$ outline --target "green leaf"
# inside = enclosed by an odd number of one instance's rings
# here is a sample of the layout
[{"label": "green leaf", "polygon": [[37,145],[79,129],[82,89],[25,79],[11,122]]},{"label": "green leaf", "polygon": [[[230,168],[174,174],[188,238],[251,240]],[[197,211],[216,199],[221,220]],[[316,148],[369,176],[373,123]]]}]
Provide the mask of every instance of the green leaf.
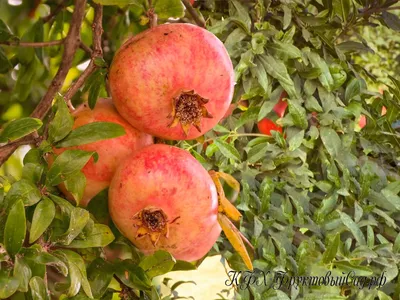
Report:
[{"label": "green leaf", "polygon": [[0,19],[0,41],[1,43],[6,42],[12,40],[18,40],[18,37],[17,37],[12,33],[7,25]]},{"label": "green leaf", "polygon": [[266,176],[261,183],[261,185],[259,191],[259,195],[261,203],[261,213],[265,213],[268,211],[270,204],[271,196],[273,192],[275,187],[273,182],[271,178],[267,176]]},{"label": "green leaf", "polygon": [[305,109],[295,101],[293,100],[288,100],[288,104],[289,112],[293,120],[293,124],[303,129],[305,129],[308,127],[308,123]]},{"label": "green leaf", "polygon": [[323,112],[323,108],[320,105],[318,101],[315,97],[311,95],[312,96],[308,96],[305,101],[305,106],[307,109],[308,110],[312,112]]},{"label": "green leaf", "polygon": [[14,271],[13,270],[14,277],[18,279],[20,284],[18,290],[25,293],[28,292],[28,285],[32,275],[32,272],[30,268],[26,262],[25,262],[23,257],[16,256],[15,260]]},{"label": "green leaf", "polygon": [[88,222],[90,217],[88,211],[84,209],[80,208],[74,208],[71,213],[69,226],[67,231],[59,238],[59,242],[65,245],[70,245],[70,244],[82,231]]},{"label": "green leaf", "polygon": [[350,272],[354,272],[356,276],[370,276],[374,273],[373,272],[370,267],[364,266],[360,266],[346,262],[334,262],[334,267],[335,265],[339,272],[340,271],[347,273]]},{"label": "green leaf", "polygon": [[158,17],[158,18],[162,19],[175,18],[180,18],[184,16],[184,7],[181,1],[179,0],[153,0],[153,4],[154,10]]},{"label": "green leaf", "polygon": [[2,47],[0,47],[0,74],[2,74],[6,73],[12,69],[14,67],[8,59]]},{"label": "green leaf", "polygon": [[354,77],[346,87],[345,94],[345,101],[348,102],[356,96],[361,94],[361,83],[359,79],[355,78]]},{"label": "green leaf", "polygon": [[292,151],[293,151],[300,147],[302,143],[304,136],[305,132],[306,131],[302,130],[295,135],[289,140],[289,150]]},{"label": "green leaf", "polygon": [[352,233],[357,241],[360,245],[366,245],[366,241],[364,236],[361,230],[357,224],[345,213],[338,211],[338,212],[343,223]]},{"label": "green leaf", "polygon": [[256,56],[256,61],[255,59],[256,66],[252,68],[252,70],[255,74],[257,78],[259,83],[264,90],[264,92],[268,91],[268,87],[269,83],[268,77],[265,69],[263,65]]},{"label": "green leaf", "polygon": [[48,197],[44,197],[42,201],[36,206],[33,216],[29,239],[29,243],[33,243],[40,237],[53,221],[55,214],[55,205]]},{"label": "green leaf", "polygon": [[[28,27],[28,28],[22,37],[20,41],[27,42],[43,42],[43,21],[40,19],[33,24],[33,25]],[[24,47],[19,47],[17,51],[17,56],[19,61],[23,64],[29,64],[35,61],[35,52],[39,58],[42,62],[43,54],[43,49],[39,48],[35,49],[36,48]]]},{"label": "green leaf", "polygon": [[56,144],[56,148],[66,147],[70,147],[75,146],[92,143],[97,141],[109,139],[114,138],[125,135],[125,131],[123,127],[119,124],[114,123],[110,122],[94,122],[79,127],[75,129],[64,139],[60,142]]},{"label": "green leaf", "polygon": [[246,32],[250,33],[251,24],[252,24],[250,16],[248,11],[239,1],[235,0],[230,0],[236,12],[232,17],[231,15],[231,19],[239,24]]},{"label": "green leaf", "polygon": [[0,299],[7,299],[13,295],[17,290],[19,286],[19,281],[17,278],[8,276],[8,274],[3,271],[1,272],[0,273]]},{"label": "green leaf", "polygon": [[180,260],[176,260],[176,262],[172,270],[170,271],[184,271],[193,270],[197,270],[196,266],[192,263],[185,261]]},{"label": "green leaf", "polygon": [[267,142],[265,143],[257,144],[249,150],[247,157],[247,161],[250,163],[254,163],[265,157],[267,151],[269,147],[269,143]]},{"label": "green leaf", "polygon": [[31,291],[31,295],[33,300],[50,300],[50,296],[49,292],[46,287],[46,285],[43,279],[37,276],[35,276],[30,280],[29,284]]},{"label": "green leaf", "polygon": [[326,149],[331,156],[335,158],[339,156],[340,155],[341,147],[341,142],[340,138],[336,132],[336,131],[331,128],[326,127],[322,127],[321,129],[320,127],[320,133],[321,139]]},{"label": "green leaf", "polygon": [[88,297],[93,298],[90,285],[87,276],[86,270],[85,263],[83,259],[79,254],[69,250],[57,250],[52,253],[61,258],[68,266],[69,271],[68,276],[70,280],[70,283],[67,295],[71,297],[77,295],[81,287],[85,293]]},{"label": "green leaf", "polygon": [[119,265],[116,270],[117,270],[116,274],[123,283],[129,287],[144,290],[151,290],[151,281],[144,270],[137,265],[136,263],[131,260],[123,260]]},{"label": "green leaf", "polygon": [[347,19],[349,15],[351,7],[351,0],[340,0],[341,10],[342,15],[342,19],[344,23],[347,23]]},{"label": "green leaf", "polygon": [[89,235],[84,238],[83,240],[77,239],[73,240],[68,246],[70,248],[85,248],[104,247],[111,243],[114,239],[115,238],[112,232],[108,226],[101,224],[95,224],[92,230]]},{"label": "green leaf", "polygon": [[329,69],[329,67],[325,60],[324,60],[316,53],[311,51],[307,53],[307,55],[313,67],[318,68],[320,69],[321,73],[322,74],[318,77],[323,87],[325,87],[329,92],[333,90],[334,85],[334,81]]},{"label": "green leaf", "polygon": [[[253,34],[251,42],[252,48],[254,53],[257,54],[263,54],[264,52],[264,46],[266,45],[267,41],[266,37],[260,32],[256,32],[258,33]],[[236,28],[240,30],[243,33],[245,38],[247,36],[245,32],[240,28]],[[237,44],[237,40],[236,39],[235,44]]]},{"label": "green leaf", "polygon": [[400,18],[396,15],[386,11],[385,9],[382,13],[382,16],[384,21],[388,27],[396,31],[400,31]]},{"label": "green leaf", "polygon": [[96,258],[96,259],[92,261],[87,270],[88,278],[91,288],[93,295],[96,299],[101,298],[106,291],[113,277],[113,267],[111,264],[100,258]]},{"label": "green leaf", "polygon": [[290,8],[288,6],[284,5],[282,7],[284,12],[283,23],[283,28],[284,30],[288,28],[290,26],[292,17],[292,12]]},{"label": "green leaf", "polygon": [[322,259],[325,264],[328,264],[332,262],[335,258],[340,245],[340,234],[336,234],[335,236],[325,251]]},{"label": "green leaf", "polygon": [[40,164],[34,163],[26,163],[23,168],[22,171],[22,179],[26,180],[30,182],[35,185],[39,184],[41,180],[44,170],[44,166]]},{"label": "green leaf", "polygon": [[110,217],[108,209],[108,189],[105,189],[96,195],[89,203],[87,207],[87,209],[94,217],[97,221],[101,223],[106,224],[109,222]]},{"label": "green leaf", "polygon": [[369,52],[374,53],[374,51],[372,49],[361,43],[353,41],[345,41],[347,42],[343,42],[335,46],[338,48],[343,52],[345,53],[348,52]]},{"label": "green leaf", "polygon": [[232,145],[227,143],[227,142],[220,140],[222,139],[217,139],[213,141],[215,142],[214,143],[225,157],[235,160],[240,160],[240,155],[237,149]]},{"label": "green leaf", "polygon": [[261,121],[264,117],[266,117],[268,113],[270,113],[274,107],[278,102],[282,93],[283,89],[280,87],[278,87],[272,92],[269,98],[269,100],[265,100],[262,105],[259,112],[258,116],[257,121]]},{"label": "green leaf", "polygon": [[285,64],[280,60],[276,59],[270,55],[260,55],[259,57],[264,66],[265,69],[269,75],[278,80],[283,88],[288,94],[291,99],[296,99],[300,98],[294,86],[294,82],[289,75]]},{"label": "green leaf", "polygon": [[273,54],[274,52],[274,57],[278,57],[285,60],[286,59],[290,59],[301,58],[302,54],[300,50],[295,46],[291,44],[285,43],[279,41],[275,41],[275,42],[268,45],[267,47]]},{"label": "green leaf", "polygon": [[26,227],[25,207],[22,200],[18,200],[11,208],[6,221],[4,233],[4,245],[7,252],[10,256],[14,257],[20,250],[22,246],[25,239]]},{"label": "green leaf", "polygon": [[21,199],[26,206],[30,206],[36,204],[41,198],[41,194],[37,187],[32,183],[24,179],[22,179],[12,185],[6,196],[5,200],[8,208],[9,207],[18,200]]},{"label": "green leaf", "polygon": [[237,129],[247,123],[257,120],[260,110],[260,108],[258,107],[252,107],[248,109],[247,109],[240,117],[238,121],[237,121],[235,125],[235,129]]},{"label": "green leaf", "polygon": [[0,134],[0,142],[14,141],[31,133],[39,129],[43,124],[41,120],[34,118],[27,117],[12,121],[6,125]]},{"label": "green leaf", "polygon": [[157,276],[166,274],[172,270],[175,264],[175,260],[170,253],[165,251],[159,250],[153,254],[144,258],[138,265],[145,271],[149,278],[152,278]]},{"label": "green leaf", "polygon": [[395,253],[399,253],[400,251],[400,233],[398,233],[393,245],[393,252]]},{"label": "green leaf", "polygon": [[55,105],[56,111],[55,115],[53,119],[49,124],[49,141],[52,143],[58,142],[67,136],[71,132],[74,123],[74,119],[72,115],[71,115],[63,97],[59,94],[57,94],[56,99]]},{"label": "green leaf", "polygon": [[57,269],[59,273],[66,277],[68,274],[68,268],[66,264],[58,258],[52,255],[47,252],[41,252],[37,255],[35,255],[35,262],[42,265],[42,264],[46,265],[51,266]]},{"label": "green leaf", "polygon": [[54,186],[59,184],[68,178],[70,175],[75,174],[83,168],[89,160],[94,154],[94,152],[89,152],[78,150],[66,150],[56,158],[48,172],[46,180],[46,184],[50,186]]},{"label": "green leaf", "polygon": [[71,193],[75,200],[77,205],[79,205],[81,200],[83,196],[86,185],[86,178],[84,174],[80,171],[77,172],[67,177],[65,181],[64,182],[66,189]]}]

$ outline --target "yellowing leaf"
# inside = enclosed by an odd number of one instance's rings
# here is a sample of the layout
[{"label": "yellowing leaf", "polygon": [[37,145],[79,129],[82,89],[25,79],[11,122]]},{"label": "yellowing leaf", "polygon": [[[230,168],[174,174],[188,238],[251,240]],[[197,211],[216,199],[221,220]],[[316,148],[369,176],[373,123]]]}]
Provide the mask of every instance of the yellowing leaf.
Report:
[{"label": "yellowing leaf", "polygon": [[[239,221],[242,216],[235,206],[230,203],[229,200],[226,199],[224,191],[220,181],[219,180],[219,176],[223,173],[216,172],[212,170],[209,173],[212,178],[217,190],[219,205],[218,211],[224,214],[229,218],[235,221]],[[234,178],[227,174],[225,174],[227,179],[231,180],[236,181]],[[240,187],[235,187],[239,189],[240,191]],[[236,185],[239,185],[238,181]]]},{"label": "yellowing leaf", "polygon": [[234,225],[228,218],[228,217],[221,213],[218,213],[218,221],[221,227],[229,241],[233,247],[238,253],[242,258],[246,266],[249,270],[253,270],[253,266],[250,257],[244,244],[242,238],[242,236],[239,231]]}]

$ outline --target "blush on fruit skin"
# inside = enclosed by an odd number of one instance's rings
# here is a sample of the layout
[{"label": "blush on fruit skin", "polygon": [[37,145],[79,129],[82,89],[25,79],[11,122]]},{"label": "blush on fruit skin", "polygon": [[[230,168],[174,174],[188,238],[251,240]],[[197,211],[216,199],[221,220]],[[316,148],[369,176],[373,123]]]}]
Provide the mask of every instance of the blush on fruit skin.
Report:
[{"label": "blush on fruit skin", "polygon": [[[54,149],[55,154],[60,154],[67,149],[78,149],[88,151],[96,151],[99,156],[98,161],[95,163],[92,157],[82,170],[86,178],[86,186],[83,197],[80,203],[81,206],[86,206],[91,199],[101,191],[109,186],[113,175],[118,165],[127,157],[137,150],[153,143],[153,139],[150,135],[140,132],[134,128],[119,115],[112,103],[112,99],[98,99],[95,107],[92,111],[85,103],[72,112],[75,119],[73,129],[93,122],[111,122],[119,124],[124,127],[126,134],[116,138],[99,141],[74,147]],[[72,195],[68,192],[63,184],[58,186],[68,199],[73,200]]]},{"label": "blush on fruit skin", "polygon": [[[218,198],[215,186],[209,174],[196,159],[191,156],[189,152],[176,147],[162,144],[155,144],[138,151],[122,163],[115,173],[109,189],[109,211],[113,221],[122,234],[126,237],[145,254],[150,254],[159,249],[168,251],[177,259],[189,261],[198,260],[208,253],[220,235],[221,229],[217,220],[218,208]],[[168,223],[168,237],[164,234],[160,235],[159,239],[154,246],[149,235],[137,237],[138,231],[135,221],[138,214],[149,208],[161,210],[166,217],[165,223]]]},{"label": "blush on fruit skin", "polygon": [[271,131],[273,130],[282,133],[282,128],[271,120],[267,118],[265,118],[259,122],[258,123],[258,128],[261,133],[267,135],[272,135]]},{"label": "blush on fruit skin", "polygon": [[[223,44],[215,35],[200,27],[189,24],[163,24],[142,32],[125,42],[117,52],[111,65],[109,75],[110,89],[115,106],[121,115],[136,128],[142,131],[161,138],[179,140],[189,140],[199,137],[212,128],[222,119],[229,107],[233,95],[234,83],[234,72],[231,60]],[[200,121],[201,133],[192,124],[189,129],[189,135],[185,134],[180,124],[170,127],[173,120],[171,116],[174,100],[185,92],[191,91],[208,101],[204,106],[213,118],[202,116]]]}]

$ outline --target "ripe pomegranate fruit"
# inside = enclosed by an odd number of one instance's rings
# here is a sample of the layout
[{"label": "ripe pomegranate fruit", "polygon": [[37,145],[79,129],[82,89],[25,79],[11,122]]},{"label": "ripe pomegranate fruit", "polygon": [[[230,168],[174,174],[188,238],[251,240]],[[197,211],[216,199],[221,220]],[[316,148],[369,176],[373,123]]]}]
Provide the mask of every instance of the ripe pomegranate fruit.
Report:
[{"label": "ripe pomegranate fruit", "polygon": [[266,118],[265,118],[258,122],[258,128],[261,133],[267,135],[272,135],[271,132],[272,130],[277,131],[282,133],[282,127],[278,125],[270,119]]},{"label": "ripe pomegranate fruit", "polygon": [[283,101],[283,98],[287,97],[287,93],[284,91],[283,91],[278,102],[274,107],[273,109],[280,118],[282,118],[285,114],[286,109],[288,105],[288,103],[287,101]]},{"label": "ripe pomegranate fruit", "polygon": [[175,258],[188,261],[194,261],[206,255],[220,235],[221,229],[217,219],[218,209],[218,197],[216,188],[211,177],[201,164],[186,151],[179,148],[163,144],[156,144],[144,148],[132,155],[119,166],[112,180],[109,190],[109,211],[112,219],[119,230],[137,247],[145,254],[150,254],[159,249],[169,251]]},{"label": "ripe pomegranate fruit", "polygon": [[[271,135],[271,130],[273,130],[278,131],[282,133],[282,127],[276,124],[275,122],[268,118],[265,118],[259,122],[258,123],[258,128],[261,133],[272,136]],[[283,91],[278,102],[274,107],[273,109],[277,115],[281,118],[285,115],[285,112],[288,105],[287,101],[283,101],[283,98],[287,97],[287,92]]]},{"label": "ripe pomegranate fruit", "polygon": [[109,77],[110,89],[115,106],[121,115],[136,128],[146,133],[166,139],[185,140],[197,138],[207,132],[219,122],[227,111],[233,95],[234,79],[234,73],[232,63],[224,46],[218,38],[205,29],[190,24],[176,23],[160,25],[145,31],[128,40],[117,52],[110,67]]},{"label": "ripe pomegranate fruit", "polygon": [[[121,125],[124,127],[126,134],[116,138],[99,141],[74,147],[54,149],[55,154],[60,154],[67,149],[79,149],[87,151],[96,151],[99,156],[98,161],[95,163],[92,157],[82,170],[86,178],[86,185],[83,197],[79,205],[86,206],[90,200],[102,190],[108,187],[115,171],[120,162],[136,150],[153,143],[152,137],[135,129],[119,115],[112,103],[112,99],[99,99],[95,107],[92,111],[85,103],[76,109],[73,114],[75,118],[74,124],[74,128],[76,128],[92,122],[113,122]],[[63,183],[58,186],[68,199],[73,200],[72,196],[66,189]]]}]

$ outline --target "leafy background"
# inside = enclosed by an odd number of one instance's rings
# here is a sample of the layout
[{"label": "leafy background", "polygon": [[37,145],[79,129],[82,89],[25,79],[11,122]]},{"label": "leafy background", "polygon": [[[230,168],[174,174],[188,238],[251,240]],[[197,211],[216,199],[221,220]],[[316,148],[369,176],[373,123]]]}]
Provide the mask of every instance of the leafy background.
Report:
[{"label": "leafy background", "polygon": [[[92,107],[99,96],[107,96],[107,70],[115,52],[125,39],[149,27],[148,10],[152,5],[161,22],[206,22],[207,28],[223,41],[234,63],[236,79],[233,113],[202,138],[194,141],[169,142],[190,151],[206,168],[231,173],[241,184],[241,194],[229,196],[244,216],[239,228],[255,247],[254,266],[260,270],[285,271],[292,275],[323,275],[329,270],[338,275],[351,270],[362,276],[386,274],[388,283],[380,290],[359,289],[355,287],[308,287],[274,290],[264,286],[252,286],[248,289],[237,289],[236,299],[399,299],[400,217],[399,135],[395,128],[399,115],[400,88],[399,69],[400,22],[397,1],[387,0],[230,0],[225,1],[197,0],[191,14],[179,0],[98,0],[84,4],[81,41],[49,116],[41,118],[29,117],[47,91],[62,61],[62,42],[71,26],[73,14],[80,1],[11,0],[0,2],[0,76],[1,154],[12,142],[37,144],[30,150],[23,146],[0,168],[0,299],[47,299],[52,298],[75,299],[108,299],[122,297],[126,299],[175,299],[172,286],[170,295],[161,295],[153,278],[173,270],[192,270],[199,264],[177,261],[165,251],[144,258],[117,231],[108,217],[106,191],[99,194],[85,210],[64,200],[55,186],[64,180],[78,196],[82,191],[84,181],[80,170],[94,153],[69,151],[60,156],[52,167],[47,166],[43,156],[62,143],[83,143],[89,136],[71,131],[71,121],[64,98],[76,105],[87,100]],[[244,264],[222,235],[208,255],[222,254],[231,268],[243,271]],[[273,132],[270,137],[260,133],[255,124],[266,116],[284,127],[284,133]],[[95,8],[103,5],[101,53],[96,51]],[[284,90],[288,95],[288,113],[280,120],[272,110]],[[120,130],[103,123],[93,139],[102,139],[120,135]],[[36,48],[25,46],[48,41],[61,41],[52,46]],[[91,72],[82,86],[76,85],[76,80],[90,68]],[[362,130],[358,124],[361,115],[367,116],[367,125]],[[382,106],[387,108],[386,114],[381,116]]]}]

